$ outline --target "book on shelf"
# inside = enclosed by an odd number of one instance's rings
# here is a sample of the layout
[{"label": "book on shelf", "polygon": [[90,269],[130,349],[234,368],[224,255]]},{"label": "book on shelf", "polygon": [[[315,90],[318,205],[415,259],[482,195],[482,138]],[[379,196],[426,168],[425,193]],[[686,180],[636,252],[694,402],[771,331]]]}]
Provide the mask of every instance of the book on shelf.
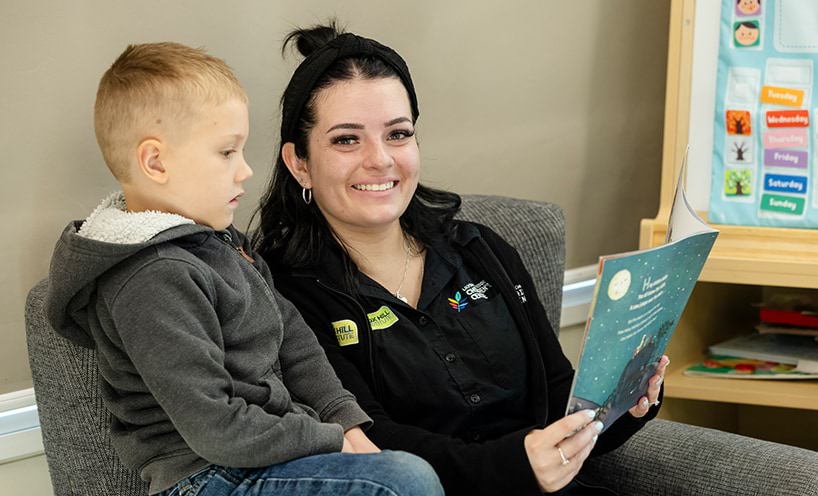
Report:
[{"label": "book on shelf", "polygon": [[811,336],[818,337],[818,328],[804,327],[781,325],[774,325],[763,323],[761,323],[756,326],[756,330],[760,333],[765,334],[785,334],[792,335]]},{"label": "book on shelf", "polygon": [[808,327],[818,329],[818,312],[803,310],[788,310],[762,307],[759,312],[761,323],[778,324],[802,327]]},{"label": "book on shelf", "polygon": [[692,376],[714,377],[732,379],[751,379],[772,380],[795,379],[818,379],[818,371],[809,373],[796,370],[796,365],[760,360],[720,355],[708,355],[700,362],[683,371],[683,375]]},{"label": "book on shelf", "polygon": [[719,355],[725,355],[795,365],[796,370],[809,373],[818,372],[818,342],[814,336],[805,336],[778,334],[763,334],[754,332],[746,335],[735,337],[726,341],[710,346],[708,350],[710,354]]},{"label": "book on shelf", "polygon": [[583,339],[577,371],[574,377],[566,414],[583,409],[594,409],[605,430],[619,417],[637,404],[640,397],[646,395],[649,378],[653,376],[717,236],[718,232],[702,220],[688,203],[683,184],[685,165],[684,161],[668,223],[668,232],[665,244],[649,249],[600,257],[596,283]]}]

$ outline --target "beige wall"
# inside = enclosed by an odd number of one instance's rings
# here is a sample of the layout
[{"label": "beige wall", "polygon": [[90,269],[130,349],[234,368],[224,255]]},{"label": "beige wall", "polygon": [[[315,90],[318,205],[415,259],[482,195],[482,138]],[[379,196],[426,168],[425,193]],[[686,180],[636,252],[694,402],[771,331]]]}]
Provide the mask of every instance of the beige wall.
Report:
[{"label": "beige wall", "polygon": [[296,61],[280,57],[280,41],[291,26],[309,24],[336,13],[352,30],[380,40],[398,50],[408,60],[419,93],[421,113],[419,128],[423,173],[426,182],[463,193],[499,194],[556,202],[564,207],[568,223],[568,266],[593,263],[598,254],[636,248],[639,218],[654,215],[657,205],[669,6],[667,1],[648,0],[522,1],[448,1],[416,0],[411,2],[246,0],[233,2],[214,1],[3,0],[0,6],[0,139],[2,143],[1,211],[5,240],[0,247],[0,393],[29,386],[23,324],[23,302],[29,286],[46,275],[52,245],[68,220],[84,217],[115,185],[103,165],[94,140],[91,117],[96,82],[126,43],[171,40],[205,48],[228,61],[243,81],[251,98],[251,130],[247,157],[256,172],[239,218],[243,226],[268,176],[278,119],[277,101]]}]

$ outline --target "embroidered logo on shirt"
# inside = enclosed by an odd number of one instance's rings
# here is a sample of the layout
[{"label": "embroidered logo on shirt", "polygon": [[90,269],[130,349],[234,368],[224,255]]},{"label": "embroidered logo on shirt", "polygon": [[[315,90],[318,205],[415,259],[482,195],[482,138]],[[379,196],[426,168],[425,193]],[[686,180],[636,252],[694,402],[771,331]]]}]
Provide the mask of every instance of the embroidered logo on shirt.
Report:
[{"label": "embroidered logo on shirt", "polygon": [[456,309],[459,313],[468,305],[468,301],[464,298],[458,290],[453,298],[448,298],[449,305],[454,309]]},{"label": "embroidered logo on shirt", "polygon": [[374,330],[382,330],[390,327],[399,321],[399,319],[387,306],[383,306],[374,312],[367,314],[371,328]]},{"label": "embroidered logo on shirt", "polygon": [[482,280],[476,284],[472,283],[467,284],[461,289],[469,298],[474,301],[481,299],[488,299],[488,296],[486,294],[491,287],[491,284],[484,280]]},{"label": "embroidered logo on shirt", "polygon": [[527,301],[527,297],[526,299],[525,293],[521,285],[515,285],[515,289],[519,298],[520,298],[521,303],[526,303]]},{"label": "embroidered logo on shirt", "polygon": [[340,320],[340,321],[331,322],[337,339],[340,346],[345,346],[359,344],[357,324],[351,320]]}]

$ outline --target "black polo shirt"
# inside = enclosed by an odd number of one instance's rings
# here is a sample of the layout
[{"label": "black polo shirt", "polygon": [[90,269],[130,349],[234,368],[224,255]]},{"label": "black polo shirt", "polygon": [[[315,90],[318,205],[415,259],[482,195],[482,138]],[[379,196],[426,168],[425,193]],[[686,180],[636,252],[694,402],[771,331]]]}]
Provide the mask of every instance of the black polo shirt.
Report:
[{"label": "black polo shirt", "polygon": [[465,263],[456,251],[444,244],[427,248],[421,293],[417,310],[402,302],[376,282],[365,276],[361,289],[361,302],[372,326],[373,359],[383,382],[382,405],[395,422],[419,426],[434,432],[451,435],[466,441],[481,441],[498,437],[535,423],[527,399],[527,360],[520,333],[496,284]]}]

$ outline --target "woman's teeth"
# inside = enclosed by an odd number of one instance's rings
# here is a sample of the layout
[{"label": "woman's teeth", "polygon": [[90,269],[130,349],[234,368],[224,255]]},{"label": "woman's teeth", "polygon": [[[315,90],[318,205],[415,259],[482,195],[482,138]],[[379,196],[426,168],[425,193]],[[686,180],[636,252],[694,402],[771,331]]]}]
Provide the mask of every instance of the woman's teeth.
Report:
[{"label": "woman's teeth", "polygon": [[353,185],[353,188],[358,190],[365,191],[382,191],[394,188],[395,181],[390,181],[385,183],[379,184],[361,184]]}]

